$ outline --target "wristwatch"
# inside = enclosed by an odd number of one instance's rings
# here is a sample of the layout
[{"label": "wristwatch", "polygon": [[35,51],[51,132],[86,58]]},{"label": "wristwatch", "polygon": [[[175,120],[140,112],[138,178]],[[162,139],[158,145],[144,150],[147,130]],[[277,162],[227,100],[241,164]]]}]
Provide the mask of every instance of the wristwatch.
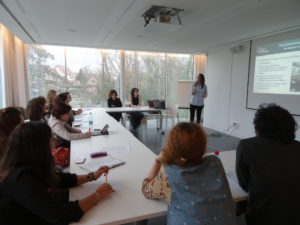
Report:
[{"label": "wristwatch", "polygon": [[95,181],[96,180],[94,176],[94,173],[92,172],[90,173],[88,173],[87,178],[89,181]]}]

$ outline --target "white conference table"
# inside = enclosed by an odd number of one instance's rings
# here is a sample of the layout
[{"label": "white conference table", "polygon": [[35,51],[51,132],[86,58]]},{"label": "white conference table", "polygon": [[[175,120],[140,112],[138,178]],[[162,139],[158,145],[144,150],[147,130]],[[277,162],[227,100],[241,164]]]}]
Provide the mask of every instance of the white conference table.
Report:
[{"label": "white conference table", "polygon": [[228,151],[224,151],[219,153],[219,157],[222,162],[227,178],[232,194],[234,201],[236,202],[247,199],[248,195],[239,185],[236,176],[235,166],[236,156],[236,150],[232,150]]},{"label": "white conference table", "polygon": [[104,108],[105,112],[110,113],[116,112],[121,113],[139,112],[157,113],[159,116],[159,126],[158,128],[162,135],[164,132],[162,128],[163,123],[162,112],[163,109],[159,109],[151,108],[147,106],[136,106],[134,107],[114,107],[108,108],[110,107]]},{"label": "white conference table", "polygon": [[[89,154],[93,152],[101,151],[103,147],[111,147],[130,146],[131,151],[124,153],[108,153],[113,157],[125,161],[125,164],[119,167],[111,169],[108,176],[108,181],[116,191],[100,202],[87,212],[79,222],[73,224],[92,225],[100,224],[109,225],[114,225],[128,223],[136,221],[165,215],[167,211],[167,203],[157,200],[147,200],[143,195],[141,191],[141,185],[143,180],[147,175],[150,168],[156,156],[153,152],[137,139],[124,127],[107,114],[104,109],[93,109],[88,111],[84,110],[83,115],[76,116],[75,122],[83,124],[87,129],[88,115],[89,112],[93,111],[94,128],[102,128],[105,124],[109,124],[109,135],[101,136],[94,136],[90,139],[76,140],[71,142],[71,150],[70,173],[85,174],[89,172],[81,168],[75,163],[77,158],[86,157],[86,163],[90,162],[98,159],[90,159]],[[102,177],[98,180],[70,189],[70,200],[80,199],[94,192],[97,187],[105,181]],[[234,200],[238,201],[246,198],[247,194],[232,180],[228,179]],[[220,157],[224,164],[224,168],[232,168],[233,161],[230,155],[235,155],[233,150],[225,154],[221,153]]]}]

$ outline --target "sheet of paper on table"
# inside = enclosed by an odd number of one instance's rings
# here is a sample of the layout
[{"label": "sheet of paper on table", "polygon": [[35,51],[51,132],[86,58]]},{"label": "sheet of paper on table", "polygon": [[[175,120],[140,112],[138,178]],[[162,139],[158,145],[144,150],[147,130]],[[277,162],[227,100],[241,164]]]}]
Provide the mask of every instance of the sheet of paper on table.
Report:
[{"label": "sheet of paper on table", "polygon": [[90,161],[86,163],[78,165],[80,166],[80,167],[89,171],[92,172],[96,171],[99,167],[104,166],[108,166],[109,168],[113,168],[124,164],[126,162],[110,157],[111,156],[107,156],[105,157],[101,157],[93,159]]}]

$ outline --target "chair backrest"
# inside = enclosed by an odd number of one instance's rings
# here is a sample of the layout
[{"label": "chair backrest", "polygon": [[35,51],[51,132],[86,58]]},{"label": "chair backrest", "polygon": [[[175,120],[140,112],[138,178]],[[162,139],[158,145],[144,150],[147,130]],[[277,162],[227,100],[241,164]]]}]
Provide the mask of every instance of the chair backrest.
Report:
[{"label": "chair backrest", "polygon": [[178,116],[178,104],[173,104],[175,105],[171,105],[169,106],[171,113],[170,111],[171,115],[176,116]]}]

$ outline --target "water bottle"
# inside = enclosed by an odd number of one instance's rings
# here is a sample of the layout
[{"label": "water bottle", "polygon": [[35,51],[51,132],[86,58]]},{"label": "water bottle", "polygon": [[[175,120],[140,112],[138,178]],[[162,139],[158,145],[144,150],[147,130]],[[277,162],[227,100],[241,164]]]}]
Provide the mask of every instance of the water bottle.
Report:
[{"label": "water bottle", "polygon": [[94,131],[93,126],[93,116],[91,112],[89,114],[89,120],[88,118],[89,124],[89,131],[92,132]]}]

